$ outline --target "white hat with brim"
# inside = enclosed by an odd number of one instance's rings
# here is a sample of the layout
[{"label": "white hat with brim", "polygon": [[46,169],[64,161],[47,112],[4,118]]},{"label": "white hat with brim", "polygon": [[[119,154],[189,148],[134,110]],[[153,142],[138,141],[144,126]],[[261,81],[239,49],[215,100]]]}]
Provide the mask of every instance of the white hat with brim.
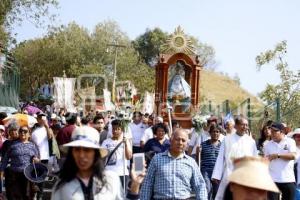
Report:
[{"label": "white hat with brim", "polygon": [[266,160],[262,158],[256,157],[244,157],[234,161],[235,163],[235,169],[232,173],[228,178],[229,182],[244,186],[261,190],[269,191],[279,193],[279,190],[277,186],[276,186],[269,173],[268,165]]},{"label": "white hat with brim", "polygon": [[300,134],[300,128],[296,128],[294,131],[287,134],[288,137],[292,137],[297,134]]},{"label": "white hat with brim", "polygon": [[66,148],[71,147],[82,147],[86,148],[99,149],[100,153],[102,158],[107,156],[108,154],[108,150],[104,148],[101,148],[100,144],[99,143],[99,138],[100,140],[99,134],[97,130],[91,127],[87,126],[82,126],[84,127],[77,127],[73,132],[71,138],[71,142],[65,144],[62,146]]}]

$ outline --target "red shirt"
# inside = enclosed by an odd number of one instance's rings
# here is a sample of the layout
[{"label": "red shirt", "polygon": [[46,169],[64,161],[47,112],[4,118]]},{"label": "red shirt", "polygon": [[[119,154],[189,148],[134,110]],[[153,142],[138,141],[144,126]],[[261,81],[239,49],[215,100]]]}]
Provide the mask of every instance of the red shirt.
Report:
[{"label": "red shirt", "polygon": [[77,127],[74,125],[67,125],[61,129],[60,130],[58,133],[56,138],[58,145],[62,145],[70,142],[71,141],[71,137],[73,130]]}]

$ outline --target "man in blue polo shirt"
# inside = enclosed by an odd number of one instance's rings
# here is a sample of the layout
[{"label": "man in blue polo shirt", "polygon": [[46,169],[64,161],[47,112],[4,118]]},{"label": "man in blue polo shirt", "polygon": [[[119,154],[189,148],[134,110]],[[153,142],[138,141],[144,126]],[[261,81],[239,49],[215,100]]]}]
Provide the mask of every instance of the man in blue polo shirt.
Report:
[{"label": "man in blue polo shirt", "polygon": [[208,195],[208,199],[214,199],[216,195],[218,189],[218,185],[220,185],[215,182],[212,182],[211,180],[214,167],[215,164],[218,156],[221,144],[220,137],[221,131],[222,133],[222,128],[216,125],[211,125],[213,126],[210,126],[209,132],[211,139],[205,141],[201,143],[201,148],[197,147],[197,155],[199,151],[200,153],[200,159],[201,161],[200,166],[202,175],[206,183],[206,187]]}]

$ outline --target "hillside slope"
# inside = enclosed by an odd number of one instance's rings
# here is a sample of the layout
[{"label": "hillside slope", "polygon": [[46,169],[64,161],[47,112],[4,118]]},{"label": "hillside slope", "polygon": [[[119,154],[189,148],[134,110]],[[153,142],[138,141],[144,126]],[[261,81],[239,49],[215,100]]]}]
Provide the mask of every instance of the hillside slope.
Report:
[{"label": "hillside slope", "polygon": [[209,101],[211,101],[213,105],[221,104],[223,102],[227,99],[231,102],[236,102],[234,103],[238,104],[242,102],[246,99],[250,97],[251,101],[251,102],[255,104],[253,105],[262,106],[262,102],[255,96],[249,93],[249,92],[242,88],[240,86],[237,82],[230,78],[226,76],[216,72],[206,70],[202,70],[201,72],[200,79],[200,97],[201,101],[205,104]]}]

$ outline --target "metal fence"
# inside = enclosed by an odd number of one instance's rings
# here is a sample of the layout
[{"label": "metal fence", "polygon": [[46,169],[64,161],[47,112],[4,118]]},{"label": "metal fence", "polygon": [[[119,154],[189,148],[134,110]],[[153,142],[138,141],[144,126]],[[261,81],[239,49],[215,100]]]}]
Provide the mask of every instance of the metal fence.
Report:
[{"label": "metal fence", "polygon": [[0,44],[0,56],[1,60],[0,65],[0,80],[0,106],[8,106],[18,108],[19,104],[20,81],[20,72],[12,55],[5,49]]}]

